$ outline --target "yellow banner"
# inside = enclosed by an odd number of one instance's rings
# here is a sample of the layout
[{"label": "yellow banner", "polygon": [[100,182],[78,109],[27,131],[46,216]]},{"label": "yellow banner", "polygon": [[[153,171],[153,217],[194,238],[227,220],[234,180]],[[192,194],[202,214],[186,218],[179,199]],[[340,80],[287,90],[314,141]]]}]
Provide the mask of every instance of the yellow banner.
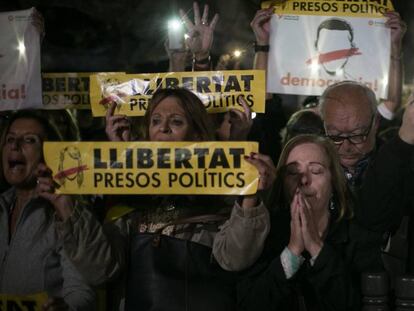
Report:
[{"label": "yellow banner", "polygon": [[271,4],[275,9],[275,14],[282,15],[309,15],[332,16],[363,17],[375,18],[373,17],[384,18],[383,14],[387,11],[394,10],[391,0],[286,0],[288,1],[279,0],[277,1],[267,1],[261,4],[263,8],[268,8]]},{"label": "yellow banner", "polygon": [[147,109],[149,101],[152,95],[158,88],[181,87],[189,89],[199,96],[210,113],[227,111],[231,108],[242,108],[238,101],[240,97],[244,98],[253,112],[264,113],[265,109],[265,72],[260,70],[218,71],[196,72],[181,72],[146,74],[121,74],[108,77],[103,75],[92,75],[90,82],[90,93],[92,112],[94,116],[105,116],[110,101],[115,100],[119,105],[116,114],[123,114],[131,116],[143,116]]},{"label": "yellow banner", "polygon": [[253,142],[98,142],[44,142],[44,155],[46,163],[53,170],[55,181],[60,185],[56,192],[70,194],[199,194],[244,195],[255,193],[257,189],[258,173],[255,167],[245,161],[244,155],[248,155],[252,152],[258,152],[258,144]]},{"label": "yellow banner", "polygon": [[67,109],[65,108],[74,109],[90,109],[89,90],[89,76],[93,73],[42,73],[43,103],[43,109]]},{"label": "yellow banner", "polygon": [[[91,109],[90,102],[89,93],[90,75],[98,73],[90,72],[92,73],[42,73],[43,105],[43,109]],[[115,73],[106,73],[103,75],[108,76],[114,74],[124,74],[121,72],[117,72]]]},{"label": "yellow banner", "polygon": [[0,310],[3,311],[42,311],[42,305],[46,302],[48,298],[47,294],[43,292],[37,294],[24,296],[0,294]]}]

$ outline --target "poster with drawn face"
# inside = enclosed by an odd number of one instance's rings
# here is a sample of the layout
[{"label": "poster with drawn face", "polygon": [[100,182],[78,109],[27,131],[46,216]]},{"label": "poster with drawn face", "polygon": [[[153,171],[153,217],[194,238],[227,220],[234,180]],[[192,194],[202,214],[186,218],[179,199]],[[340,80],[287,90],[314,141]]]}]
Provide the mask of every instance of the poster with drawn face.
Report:
[{"label": "poster with drawn face", "polygon": [[32,23],[34,9],[0,13],[0,110],[11,110],[27,108],[42,108],[42,103],[41,75],[40,62],[40,36],[39,31]]},{"label": "poster with drawn face", "polygon": [[327,86],[343,80],[354,80],[365,84],[373,90],[379,98],[385,98],[387,94],[390,57],[390,30],[385,26],[386,18],[381,18],[317,15],[305,15],[275,14],[271,20],[271,28],[270,49],[268,65],[267,90],[272,93],[311,95],[320,95]]}]

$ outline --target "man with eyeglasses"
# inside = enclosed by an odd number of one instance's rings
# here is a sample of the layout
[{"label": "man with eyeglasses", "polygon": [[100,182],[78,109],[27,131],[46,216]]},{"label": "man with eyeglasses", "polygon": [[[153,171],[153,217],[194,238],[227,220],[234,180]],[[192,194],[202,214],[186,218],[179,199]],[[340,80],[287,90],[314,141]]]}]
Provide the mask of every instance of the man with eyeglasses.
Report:
[{"label": "man with eyeglasses", "polygon": [[414,128],[413,105],[408,105],[405,114],[403,122],[398,135],[379,148],[376,147],[376,137],[379,121],[375,94],[366,86],[353,81],[343,81],[328,87],[320,99],[320,111],[323,119],[326,134],[336,146],[347,179],[356,196],[355,214],[362,224],[375,231],[383,233],[393,231],[399,226],[403,213],[403,207],[407,196],[403,189],[407,186],[410,175],[410,162],[414,153]]}]

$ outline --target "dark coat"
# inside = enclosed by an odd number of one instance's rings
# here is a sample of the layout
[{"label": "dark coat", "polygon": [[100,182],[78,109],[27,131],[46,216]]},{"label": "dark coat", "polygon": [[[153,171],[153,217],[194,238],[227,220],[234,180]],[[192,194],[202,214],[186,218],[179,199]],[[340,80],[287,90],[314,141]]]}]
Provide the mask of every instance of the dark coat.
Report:
[{"label": "dark coat", "polygon": [[[328,310],[360,310],[361,295],[360,290],[360,273],[364,271],[378,272],[383,270],[381,261],[380,252],[381,235],[364,229],[351,220],[331,221],[328,228],[328,233],[323,247],[312,267],[309,260],[309,254],[304,254],[306,260],[297,273],[290,279],[286,279],[279,255],[288,244],[290,236],[290,215],[288,210],[282,210],[273,215],[272,229],[267,242],[267,246],[261,258],[252,268],[245,272],[238,286],[238,302],[240,310],[309,310],[321,311]],[[305,304],[307,309],[302,309]]]},{"label": "dark coat", "polygon": [[406,143],[397,136],[388,141],[374,153],[366,170],[361,177],[361,180],[355,188],[356,204],[355,208],[356,218],[362,225],[372,230],[380,232],[394,232],[400,225],[404,212],[404,208],[410,195],[407,191],[407,187],[414,189],[412,185],[412,176],[413,172],[410,168],[411,162],[414,152],[414,146]]}]

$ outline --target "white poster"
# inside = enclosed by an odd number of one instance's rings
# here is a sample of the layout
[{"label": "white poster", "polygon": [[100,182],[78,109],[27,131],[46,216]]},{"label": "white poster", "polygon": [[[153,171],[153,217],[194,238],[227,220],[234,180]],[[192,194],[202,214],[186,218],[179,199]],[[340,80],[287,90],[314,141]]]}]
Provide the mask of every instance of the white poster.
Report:
[{"label": "white poster", "polygon": [[385,98],[387,94],[390,59],[390,31],[385,25],[386,18],[354,17],[346,16],[310,15],[275,14],[271,20],[271,28],[270,49],[268,67],[268,91],[274,93],[308,95],[320,95],[328,85],[345,80],[354,80],[365,84],[373,90],[378,97]]},{"label": "white poster", "polygon": [[40,62],[40,38],[39,31],[32,23],[34,9],[0,13],[0,110],[11,110],[29,108],[42,108],[42,103],[41,75]]}]

